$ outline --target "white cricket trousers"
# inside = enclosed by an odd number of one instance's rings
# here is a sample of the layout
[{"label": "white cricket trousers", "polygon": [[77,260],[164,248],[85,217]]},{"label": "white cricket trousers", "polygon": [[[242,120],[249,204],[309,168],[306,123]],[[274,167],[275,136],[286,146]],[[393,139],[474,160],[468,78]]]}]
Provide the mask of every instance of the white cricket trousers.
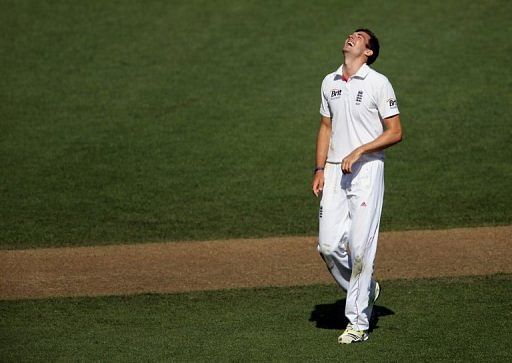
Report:
[{"label": "white cricket trousers", "polygon": [[341,288],[347,292],[345,312],[346,317],[356,330],[368,330],[373,306],[369,303],[370,295],[375,287],[375,282],[372,277],[377,246],[379,227],[384,195],[384,162],[379,160],[357,162],[353,165],[351,174],[343,174],[340,164],[327,163],[324,172],[324,185],[319,214],[319,239],[318,250],[334,278]]}]

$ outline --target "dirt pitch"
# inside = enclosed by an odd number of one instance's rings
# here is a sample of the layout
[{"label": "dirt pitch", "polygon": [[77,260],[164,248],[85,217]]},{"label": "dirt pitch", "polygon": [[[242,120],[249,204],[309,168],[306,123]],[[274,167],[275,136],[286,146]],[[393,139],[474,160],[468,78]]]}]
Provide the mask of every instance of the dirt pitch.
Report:
[{"label": "dirt pitch", "polygon": [[[285,237],[281,238],[251,239],[177,243],[154,243],[97,247],[61,248],[0,251],[0,299],[20,299],[77,296],[118,295],[144,293],[169,293],[190,291],[269,286],[287,286],[334,282],[316,251],[316,237]],[[512,226],[426,231],[387,232],[380,235],[375,274],[378,279],[417,278],[512,273]]]}]

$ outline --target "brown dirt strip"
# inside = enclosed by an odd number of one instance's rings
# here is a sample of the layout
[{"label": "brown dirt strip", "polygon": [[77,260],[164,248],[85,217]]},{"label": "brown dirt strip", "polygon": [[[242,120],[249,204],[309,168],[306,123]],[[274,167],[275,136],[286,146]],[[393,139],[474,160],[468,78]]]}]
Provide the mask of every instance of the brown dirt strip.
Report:
[{"label": "brown dirt strip", "polygon": [[[155,243],[98,247],[63,248],[0,251],[0,299],[17,299],[80,296],[117,295],[144,293],[170,293],[200,290],[270,286],[289,286],[319,283],[329,283],[333,281],[316,251],[316,237],[286,237],[276,238],[174,243]],[[512,226],[424,231],[389,232],[381,233],[377,255],[375,276],[379,279],[416,278],[479,275],[499,273],[512,273]]]}]

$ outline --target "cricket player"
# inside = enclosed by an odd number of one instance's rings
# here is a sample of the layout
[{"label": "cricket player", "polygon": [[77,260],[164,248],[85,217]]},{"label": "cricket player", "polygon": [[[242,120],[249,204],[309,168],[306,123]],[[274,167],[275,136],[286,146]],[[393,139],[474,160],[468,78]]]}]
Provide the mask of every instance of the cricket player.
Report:
[{"label": "cricket player", "polygon": [[317,198],[322,193],[319,214],[319,235],[318,250],[338,285],[347,292],[345,314],[349,323],[338,339],[338,343],[345,344],[367,341],[373,304],[380,294],[380,285],[372,278],[378,238],[379,226],[384,194],[384,149],[402,141],[402,132],[398,107],[394,91],[387,78],[369,67],[377,58],[379,53],[379,43],[374,33],[367,29],[358,29],[347,37],[343,46],[344,63],[334,72],[327,75],[322,82],[320,111],[321,117],[316,146],[316,164],[312,189]]}]

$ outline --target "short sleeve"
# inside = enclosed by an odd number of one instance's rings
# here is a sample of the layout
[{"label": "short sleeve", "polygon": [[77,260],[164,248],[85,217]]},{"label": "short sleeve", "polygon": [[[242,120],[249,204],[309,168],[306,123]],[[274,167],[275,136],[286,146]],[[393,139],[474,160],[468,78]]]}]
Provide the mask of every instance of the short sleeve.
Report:
[{"label": "short sleeve", "polygon": [[394,91],[390,82],[386,79],[382,85],[378,94],[377,107],[380,114],[383,119],[399,114],[398,106],[396,98]]},{"label": "short sleeve", "polygon": [[328,102],[328,100],[325,94],[324,90],[325,82],[325,78],[323,82],[322,81],[321,91],[321,95],[320,114],[325,117],[332,117],[332,115]]}]

